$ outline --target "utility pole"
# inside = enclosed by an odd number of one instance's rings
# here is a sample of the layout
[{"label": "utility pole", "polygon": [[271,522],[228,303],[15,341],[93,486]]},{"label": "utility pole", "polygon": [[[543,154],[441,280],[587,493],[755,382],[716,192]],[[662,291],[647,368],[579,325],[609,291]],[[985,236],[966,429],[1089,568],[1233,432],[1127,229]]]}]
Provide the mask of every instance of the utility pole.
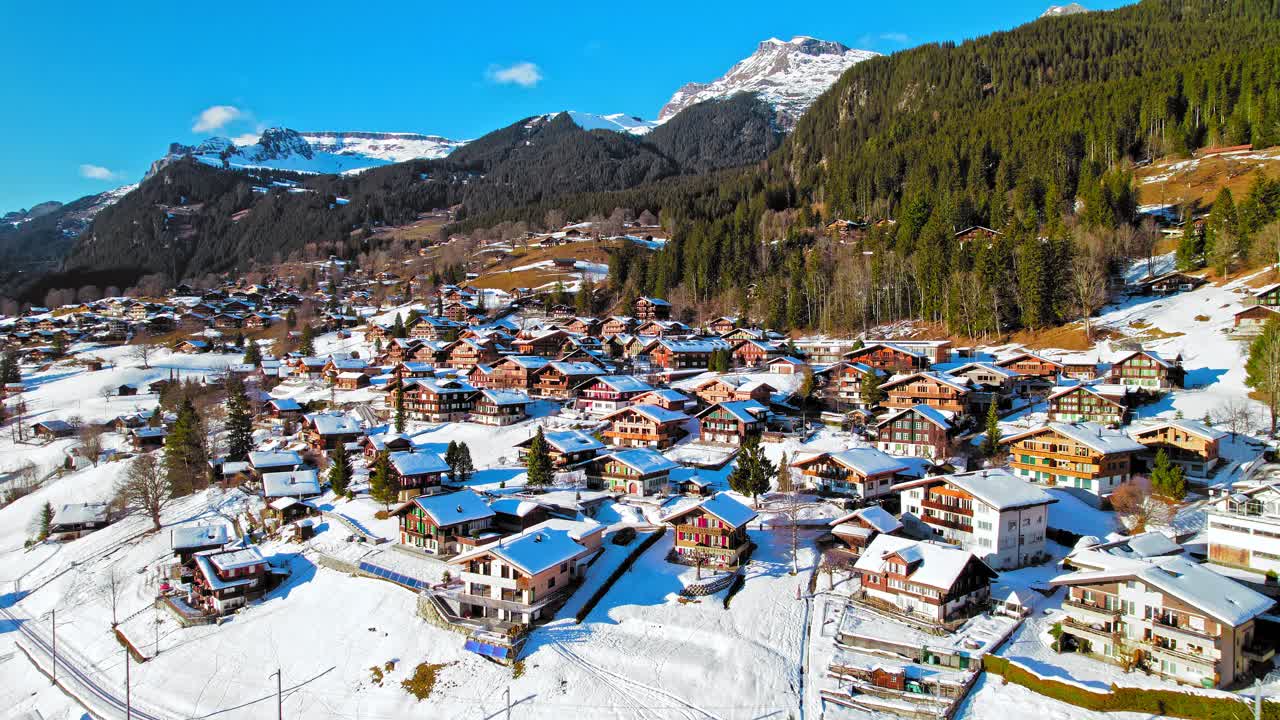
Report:
[{"label": "utility pole", "polygon": [[56,626],[56,607],[52,611],[52,681],[55,686],[56,684],[57,645]]},{"label": "utility pole", "polygon": [[505,689],[506,715],[506,720],[511,720],[511,709],[510,694],[510,690],[509,686]]},{"label": "utility pole", "polygon": [[1260,679],[1255,679],[1254,720],[1261,720],[1262,714],[1262,701],[1263,693]]},{"label": "utility pole", "polygon": [[273,676],[277,679],[277,700],[278,720],[283,720],[282,697],[282,679],[281,670],[278,668],[273,674],[268,676],[269,678]]},{"label": "utility pole", "polygon": [[126,720],[131,720],[132,716],[131,703],[131,658],[128,647],[124,647],[124,652],[126,659],[125,665],[126,669]]}]

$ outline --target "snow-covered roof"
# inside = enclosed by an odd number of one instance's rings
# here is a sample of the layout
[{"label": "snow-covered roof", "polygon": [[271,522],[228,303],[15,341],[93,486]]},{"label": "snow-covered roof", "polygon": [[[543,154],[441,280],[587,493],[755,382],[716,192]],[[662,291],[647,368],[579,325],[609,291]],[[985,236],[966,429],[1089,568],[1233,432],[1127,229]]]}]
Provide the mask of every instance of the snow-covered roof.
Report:
[{"label": "snow-covered roof", "polygon": [[251,545],[244,547],[239,547],[234,549],[221,551],[212,551],[198,555],[207,559],[215,567],[223,572],[250,567],[265,563],[265,559],[257,546]]},{"label": "snow-covered roof", "polygon": [[482,396],[492,403],[499,406],[526,405],[532,401],[526,393],[514,390],[494,389],[488,389],[481,391]]},{"label": "snow-covered roof", "polygon": [[593,363],[587,362],[556,361],[548,363],[549,367],[553,369],[560,374],[573,376],[580,375],[602,375],[605,371]]},{"label": "snow-covered roof", "polygon": [[878,423],[878,426],[885,425],[905,413],[914,413],[931,422],[944,430],[950,430],[953,426],[952,419],[955,415],[949,411],[944,411],[925,404],[916,404],[910,408],[906,408],[888,415]]},{"label": "snow-covered roof", "polygon": [[1056,432],[1104,455],[1109,454],[1144,451],[1146,448],[1121,431],[1109,429],[1097,423],[1088,422],[1074,423],[1051,422],[1045,426],[1012,436],[1001,442],[1010,443],[1050,430]]},{"label": "snow-covered roof", "polygon": [[177,527],[171,530],[171,548],[175,550],[225,545],[230,539],[227,525],[223,524],[216,525],[198,525]]},{"label": "snow-covered roof", "polygon": [[1079,571],[1058,576],[1050,581],[1051,585],[1084,585],[1130,579],[1136,579],[1167,593],[1229,625],[1238,626],[1268,611],[1276,603],[1273,599],[1188,559],[1182,555],[1172,555],[1143,560],[1134,560],[1110,569]]},{"label": "snow-covered roof", "polygon": [[288,467],[297,467],[303,465],[303,460],[297,452],[291,451],[255,451],[248,454],[249,464],[256,469]]},{"label": "snow-covered roof", "polygon": [[668,472],[680,466],[655,450],[648,448],[635,448],[614,453],[607,456],[634,469],[642,475],[646,475],[663,472]]},{"label": "snow-covered roof", "polygon": [[840,451],[825,453],[793,464],[806,464],[825,456],[837,463],[853,470],[864,476],[870,476],[904,471],[909,468],[899,460],[873,447],[856,447]]},{"label": "snow-covered roof", "polygon": [[262,475],[263,494],[265,498],[288,497],[306,497],[319,495],[321,491],[317,471],[312,469],[287,472],[266,473]]},{"label": "snow-covered roof", "polygon": [[[581,430],[567,430],[561,431],[545,432],[544,438],[551,447],[563,453],[570,453],[603,449],[605,445],[593,436]],[[520,445],[527,445],[533,438],[520,442]]]},{"label": "snow-covered roof", "polygon": [[361,432],[362,428],[360,421],[352,416],[341,413],[317,413],[304,416],[315,428],[320,435],[329,435],[352,434]]},{"label": "snow-covered roof", "polygon": [[414,498],[413,502],[420,508],[440,527],[493,517],[496,513],[478,494],[468,490],[449,493],[421,496]]},{"label": "snow-covered roof", "polygon": [[551,360],[538,356],[512,355],[504,358],[501,362],[507,362],[518,365],[523,368],[530,370],[538,369],[548,364]]},{"label": "snow-covered roof", "polygon": [[1146,433],[1172,427],[1206,440],[1219,440],[1227,436],[1227,432],[1209,426],[1199,421],[1187,419],[1173,419],[1140,426],[1133,426],[1129,427],[1129,435],[1135,439]]},{"label": "snow-covered roof", "polygon": [[606,376],[597,378],[597,382],[604,383],[612,389],[619,392],[646,392],[654,389],[649,384],[634,376],[628,375],[622,375],[618,376]]},{"label": "snow-covered roof", "polygon": [[903,527],[902,523],[882,507],[878,505],[869,505],[853,512],[831,521],[830,526],[836,528],[845,524],[851,524],[856,521],[860,521],[868,525],[875,530],[882,533],[891,533]]},{"label": "snow-covered roof", "polygon": [[892,535],[882,534],[876,537],[859,558],[855,565],[857,569],[877,573],[883,573],[887,557],[897,555],[911,563],[918,563],[913,571],[909,571],[908,576],[912,582],[943,590],[948,589],[954,584],[970,561],[981,562],[970,552],[955,546],[924,542]]},{"label": "snow-covered roof", "polygon": [[734,528],[742,527],[757,517],[757,513],[749,507],[726,493],[720,492],[699,502],[678,510],[663,518],[663,522],[672,523],[678,518],[686,515],[696,510],[701,509],[717,517]]},{"label": "snow-covered roof", "polygon": [[939,476],[931,476],[894,485],[893,489],[897,491],[944,482],[968,493],[989,506],[1000,511],[1056,503],[1058,499],[1041,488],[1003,468],[994,468]]},{"label": "snow-covered roof", "polygon": [[633,411],[657,423],[662,424],[687,420],[689,416],[682,412],[669,410],[657,405],[647,404],[639,404],[623,408],[607,415],[603,419],[608,420],[621,414]]},{"label": "snow-covered roof", "polygon": [[268,402],[279,411],[301,411],[301,406],[294,398],[275,398]]},{"label": "snow-covered roof", "polygon": [[515,517],[524,517],[541,507],[539,503],[520,498],[512,497],[503,497],[490,501],[489,506],[494,512]]},{"label": "snow-covered roof", "polygon": [[108,517],[108,503],[75,503],[73,504],[65,504],[58,508],[51,521],[51,525],[74,525],[106,522]]},{"label": "snow-covered roof", "polygon": [[413,476],[430,473],[441,473],[448,472],[450,468],[437,454],[429,452],[394,452],[389,454],[389,462],[398,474],[406,476]]},{"label": "snow-covered roof", "polygon": [[720,408],[729,413],[740,422],[747,423],[758,421],[761,415],[767,412],[768,408],[756,400],[747,400],[743,401],[734,401],[717,403],[698,413],[698,417],[702,417]]},{"label": "snow-covered roof", "polygon": [[550,527],[544,523],[529,529],[524,532],[458,555],[450,560],[451,564],[464,563],[473,557],[490,553],[530,575],[535,575],[562,563],[573,561],[587,552],[587,548],[572,538],[569,530]]}]

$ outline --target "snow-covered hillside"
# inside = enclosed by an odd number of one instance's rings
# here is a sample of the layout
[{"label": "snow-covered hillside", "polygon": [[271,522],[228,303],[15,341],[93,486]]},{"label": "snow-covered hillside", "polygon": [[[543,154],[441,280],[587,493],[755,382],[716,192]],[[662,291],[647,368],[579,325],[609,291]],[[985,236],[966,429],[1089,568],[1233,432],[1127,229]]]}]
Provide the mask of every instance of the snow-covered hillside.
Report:
[{"label": "snow-covered hillside", "polygon": [[659,122],[665,122],[685,108],[711,99],[724,98],[744,92],[755,92],[777,109],[783,126],[789,128],[825,90],[829,88],[851,65],[879,55],[872,51],[851,49],[837,42],[819,40],[811,37],[798,36],[787,42],[774,38],[761,42],[754,53],[736,64],[723,76],[710,83],[688,83],[679,89],[662,109],[659,115]]},{"label": "snow-covered hillside", "polygon": [[1040,17],[1051,17],[1071,15],[1090,12],[1088,9],[1077,3],[1070,3],[1065,5],[1051,5],[1044,11]]},{"label": "snow-covered hillside", "polygon": [[[660,123],[621,113],[603,115],[570,110],[564,112],[580,127],[585,130],[603,129],[636,135],[642,135],[647,133]],[[552,113],[543,117],[549,119],[563,113]]]}]

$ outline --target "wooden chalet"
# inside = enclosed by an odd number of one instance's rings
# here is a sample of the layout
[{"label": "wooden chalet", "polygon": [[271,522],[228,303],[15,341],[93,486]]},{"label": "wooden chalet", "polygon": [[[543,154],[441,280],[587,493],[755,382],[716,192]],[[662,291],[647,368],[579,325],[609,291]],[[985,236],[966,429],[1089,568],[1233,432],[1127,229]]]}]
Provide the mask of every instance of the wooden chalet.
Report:
[{"label": "wooden chalet", "polygon": [[937,624],[944,624],[968,618],[985,610],[990,598],[990,583],[998,574],[970,552],[953,546],[919,541],[882,533],[870,542],[853,567],[861,581],[861,588],[855,597],[858,601]]},{"label": "wooden chalet", "polygon": [[715,403],[700,412],[696,416],[699,428],[700,441],[706,443],[740,446],[750,437],[760,435],[765,429],[765,425],[768,415],[768,407],[754,400]]},{"label": "wooden chalet", "polygon": [[690,564],[707,564],[719,567],[732,568],[739,566],[751,543],[747,533],[747,525],[758,516],[755,512],[726,493],[719,493],[690,506],[677,510],[662,520],[673,527],[675,534],[673,559]]},{"label": "wooden chalet", "polygon": [[1124,434],[1095,423],[1065,423],[1051,422],[1045,426],[1011,436],[1001,441],[1008,446],[1010,470],[1025,479],[1044,485],[1072,488],[1100,498],[1108,496],[1132,476],[1134,456],[1146,448]]},{"label": "wooden chalet", "polygon": [[1063,364],[1031,352],[1021,352],[1009,357],[999,360],[995,364],[999,367],[1009,369],[1019,374],[1024,375],[1044,378],[1052,380],[1066,369]]},{"label": "wooden chalet", "polygon": [[[543,435],[553,467],[561,469],[576,466],[596,458],[600,451],[605,450],[605,445],[591,435],[581,430],[548,431]],[[522,461],[527,458],[528,450],[535,436],[532,436],[515,444],[515,448]]]},{"label": "wooden chalet", "polygon": [[577,390],[594,378],[604,375],[605,371],[593,363],[581,362],[569,362],[553,361],[534,372],[533,394],[543,398],[570,399],[575,397]]},{"label": "wooden chalet", "polygon": [[725,402],[752,400],[768,405],[776,388],[749,375],[724,375],[706,380],[692,387],[694,394],[703,404],[710,405]]},{"label": "wooden chalet", "polygon": [[1056,390],[1047,397],[1049,420],[1055,422],[1091,422],[1110,427],[1119,427],[1127,423],[1130,410],[1130,387],[1121,385],[1078,385]]},{"label": "wooden chalet", "polygon": [[718,338],[707,339],[681,340],[661,338],[648,353],[650,364],[656,367],[671,369],[695,369],[708,367],[713,352],[730,350],[730,344]]},{"label": "wooden chalet", "polygon": [[1202,480],[1208,477],[1220,460],[1220,443],[1228,434],[1198,421],[1183,419],[1174,419],[1145,426],[1130,428],[1129,433],[1133,439],[1147,448],[1147,454],[1153,457],[1156,452],[1163,450],[1170,461],[1183,469],[1188,477]]},{"label": "wooden chalet", "polygon": [[442,476],[449,471],[449,466],[435,453],[423,451],[414,452],[390,452],[388,456],[390,473],[393,483],[397,489],[397,502],[405,502],[419,496],[442,492]]},{"label": "wooden chalet", "polygon": [[406,380],[404,384],[404,407],[407,414],[412,418],[429,422],[461,422],[473,411],[477,390],[470,384],[458,378],[416,378]]},{"label": "wooden chalet", "polygon": [[680,466],[652,448],[636,448],[616,452],[599,459],[599,472],[603,488],[608,491],[636,496],[648,496],[665,492],[670,472]]},{"label": "wooden chalet", "polygon": [[684,433],[683,425],[690,419],[684,413],[667,410],[653,405],[633,405],[607,415],[602,419],[609,423],[609,427],[603,434],[612,445],[620,447],[651,447],[662,449],[672,446]]},{"label": "wooden chalet", "polygon": [[872,504],[859,509],[833,520],[829,524],[833,536],[853,555],[860,555],[879,534],[896,535],[902,534],[903,526],[901,522],[881,506]]},{"label": "wooden chalet", "polygon": [[1141,389],[1158,392],[1183,387],[1185,375],[1180,356],[1168,360],[1151,351],[1138,350],[1129,353],[1112,363],[1108,381],[1115,384],[1128,385]]},{"label": "wooden chalet", "polygon": [[869,500],[893,495],[891,488],[898,478],[898,474],[908,470],[907,465],[879,450],[868,447],[858,447],[841,451],[825,452],[793,462],[790,467],[800,470],[806,482],[818,491],[846,495],[852,495],[864,500]]},{"label": "wooden chalet", "polygon": [[920,457],[937,461],[950,456],[952,439],[957,431],[952,414],[922,404],[889,413],[876,424],[876,448],[894,456]]},{"label": "wooden chalet", "polygon": [[881,388],[887,396],[883,405],[892,408],[909,408],[922,404],[960,415],[970,413],[972,384],[966,379],[954,377],[940,373],[925,371],[885,383]]},{"label": "wooden chalet", "polygon": [[638,321],[657,320],[666,320],[671,318],[671,304],[665,300],[658,298],[641,296],[637,298],[633,305],[633,315]]},{"label": "wooden chalet", "polygon": [[400,543],[432,554],[450,556],[497,540],[499,535],[491,529],[497,515],[480,496],[468,489],[454,492],[415,497],[396,508],[393,513],[399,518]]},{"label": "wooden chalet", "polygon": [[925,355],[891,343],[871,343],[859,349],[846,352],[843,357],[846,362],[859,363],[865,366],[893,374],[914,372],[925,369],[929,363]]},{"label": "wooden chalet", "polygon": [[187,601],[189,605],[200,608],[213,615],[226,615],[245,605],[249,600],[262,596],[267,590],[269,571],[267,562],[255,545],[202,552],[194,555],[196,567]]},{"label": "wooden chalet", "polygon": [[524,392],[512,390],[486,389],[480,391],[476,398],[470,418],[472,422],[488,425],[503,426],[522,421],[528,417],[527,408],[532,401]]},{"label": "wooden chalet", "polygon": [[570,340],[570,335],[563,330],[556,329],[537,332],[527,337],[519,338],[514,342],[514,348],[520,355],[550,358],[558,357],[563,347]]}]

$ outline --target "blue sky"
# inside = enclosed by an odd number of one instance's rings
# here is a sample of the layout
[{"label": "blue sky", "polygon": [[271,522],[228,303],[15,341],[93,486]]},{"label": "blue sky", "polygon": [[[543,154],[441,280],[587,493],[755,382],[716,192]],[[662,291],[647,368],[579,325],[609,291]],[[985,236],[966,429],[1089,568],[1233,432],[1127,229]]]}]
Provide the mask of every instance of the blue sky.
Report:
[{"label": "blue sky", "polygon": [[[7,100],[0,116],[0,213],[49,199],[66,200],[136,181],[172,141],[190,143],[215,133],[235,137],[270,125],[305,130],[371,130],[425,132],[457,138],[474,137],[533,114],[569,109],[652,117],[684,81],[714,79],[767,38],[807,35],[886,53],[930,41],[963,39],[1034,20],[1050,0],[1011,0],[1004,2],[813,0],[798,3],[704,0],[700,2],[593,3],[437,2],[335,3],[320,0],[307,3],[263,2],[201,4],[136,2],[8,3],[0,29],[0,96]],[[1087,8],[1116,7],[1117,0],[1089,0]]]}]

